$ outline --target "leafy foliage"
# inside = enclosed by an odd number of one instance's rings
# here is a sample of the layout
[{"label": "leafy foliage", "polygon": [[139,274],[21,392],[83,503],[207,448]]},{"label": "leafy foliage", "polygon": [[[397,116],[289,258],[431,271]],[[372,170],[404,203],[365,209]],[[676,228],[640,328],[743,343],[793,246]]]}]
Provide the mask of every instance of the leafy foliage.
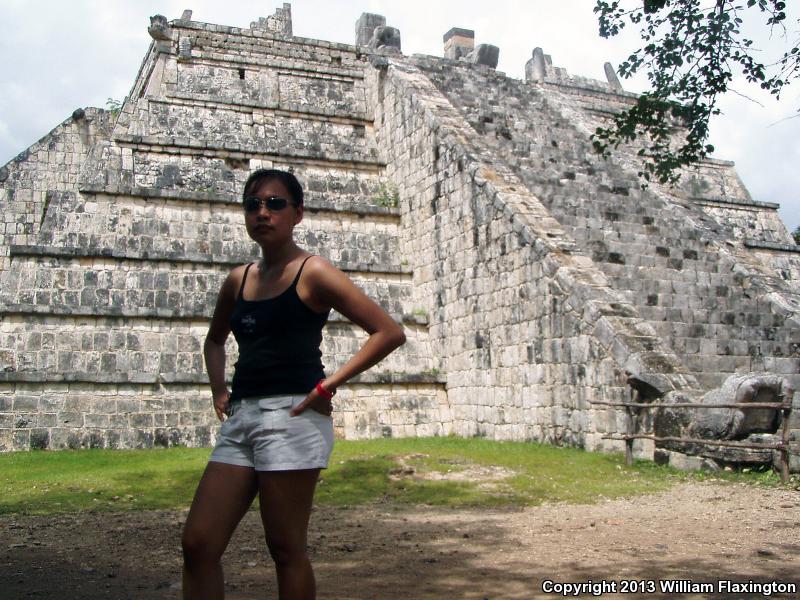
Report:
[{"label": "leafy foliage", "polygon": [[794,239],[796,244],[800,245],[800,226],[799,226],[793,231],[792,235]]},{"label": "leafy foliage", "polygon": [[391,182],[382,182],[379,186],[376,195],[374,196],[374,200],[377,206],[388,208],[396,208],[399,203],[399,191],[396,185]]},{"label": "leafy foliage", "polygon": [[123,105],[123,101],[115,99],[111,97],[108,97],[106,103],[106,108],[115,118],[119,113]]},{"label": "leafy foliage", "polygon": [[[639,175],[649,182],[653,178],[662,183],[675,183],[679,178],[679,168],[705,158],[714,148],[707,142],[710,117],[720,112],[716,105],[719,97],[729,90],[735,73],[741,72],[749,82],[758,84],[777,98],[785,87],[800,75],[800,52],[797,38],[790,40],[786,27],[786,3],[780,0],[633,0],[623,7],[623,0],[597,0],[594,11],[598,16],[600,35],[607,38],[615,36],[629,23],[639,28],[643,46],[631,54],[619,67],[619,74],[626,78],[644,69],[652,89],[641,95],[634,106],[616,116],[612,126],[597,129],[593,137],[594,149],[608,157],[609,149],[634,140],[644,134],[648,140],[638,152],[643,159],[643,167]],[[759,61],[753,41],[741,34],[745,16],[762,18],[772,34],[778,32],[792,48],[772,60]]]}]

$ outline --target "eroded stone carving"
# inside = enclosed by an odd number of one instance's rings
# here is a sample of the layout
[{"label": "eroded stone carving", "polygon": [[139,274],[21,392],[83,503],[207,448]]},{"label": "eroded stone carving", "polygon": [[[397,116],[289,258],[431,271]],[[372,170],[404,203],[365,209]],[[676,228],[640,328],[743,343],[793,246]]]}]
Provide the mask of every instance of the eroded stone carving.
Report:
[{"label": "eroded stone carving", "polygon": [[164,41],[171,40],[172,31],[165,16],[157,14],[150,18],[150,25],[148,28],[148,32],[153,39],[160,41]]},{"label": "eroded stone carving", "polygon": [[471,52],[466,57],[471,63],[487,66],[493,69],[497,67],[499,56],[499,48],[493,45],[487,44],[480,44]]},{"label": "eroded stone carving", "polygon": [[[777,442],[776,434],[781,423],[780,410],[773,408],[741,409],[737,408],[696,408],[668,407],[657,411],[654,423],[655,434],[659,437],[678,437],[713,440],[745,440],[749,442]],[[747,403],[779,403],[792,396],[793,392],[787,380],[782,376],[765,373],[750,373],[730,375],[720,387],[709,391],[700,398],[699,403],[711,406],[722,404]],[[685,454],[700,456],[722,462],[753,463],[768,463],[772,461],[772,452],[766,449],[707,446],[699,443],[670,441],[662,443],[667,452],[676,451]],[[666,405],[690,401],[682,394],[670,392],[662,400]]]},{"label": "eroded stone carving", "polygon": [[[752,433],[773,433],[777,430],[780,412],[776,409],[753,409],[749,410],[722,408],[699,410],[694,417],[688,432],[690,436],[708,439],[741,439]],[[728,378],[720,388],[710,391],[702,397],[701,402],[711,405],[724,403],[781,402],[784,397],[790,394],[786,380],[780,376],[763,373],[752,373],[743,375],[734,375]]]},{"label": "eroded stone carving", "polygon": [[379,26],[374,29],[371,39],[368,44],[368,47],[376,49],[393,50],[401,53],[401,42],[400,31],[394,27],[386,26]]},{"label": "eroded stone carving", "polygon": [[192,55],[192,42],[191,38],[187,37],[181,37],[179,41],[178,50],[178,60],[183,61],[191,59]]}]

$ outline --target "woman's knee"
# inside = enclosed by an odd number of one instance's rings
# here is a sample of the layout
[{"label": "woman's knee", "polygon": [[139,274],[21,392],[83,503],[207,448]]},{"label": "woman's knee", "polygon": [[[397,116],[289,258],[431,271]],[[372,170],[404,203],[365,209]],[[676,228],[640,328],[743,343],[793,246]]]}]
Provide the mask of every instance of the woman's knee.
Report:
[{"label": "woman's knee", "polygon": [[305,543],[293,543],[282,540],[278,540],[267,538],[267,544],[270,555],[277,567],[306,562],[308,561]]},{"label": "woman's knee", "polygon": [[192,527],[186,527],[183,532],[181,540],[184,559],[187,563],[203,563],[216,562],[220,560],[224,547],[217,543],[213,535],[208,530]]}]

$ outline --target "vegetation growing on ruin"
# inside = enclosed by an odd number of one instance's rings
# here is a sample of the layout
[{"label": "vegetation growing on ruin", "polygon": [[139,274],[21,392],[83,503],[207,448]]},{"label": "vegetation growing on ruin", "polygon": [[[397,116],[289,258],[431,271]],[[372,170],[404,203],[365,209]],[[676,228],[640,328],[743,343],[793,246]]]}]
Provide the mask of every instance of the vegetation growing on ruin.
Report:
[{"label": "vegetation growing on ruin", "polygon": [[377,192],[374,197],[375,204],[382,207],[391,208],[396,208],[399,203],[399,191],[396,185],[390,182],[382,182],[379,186]]}]

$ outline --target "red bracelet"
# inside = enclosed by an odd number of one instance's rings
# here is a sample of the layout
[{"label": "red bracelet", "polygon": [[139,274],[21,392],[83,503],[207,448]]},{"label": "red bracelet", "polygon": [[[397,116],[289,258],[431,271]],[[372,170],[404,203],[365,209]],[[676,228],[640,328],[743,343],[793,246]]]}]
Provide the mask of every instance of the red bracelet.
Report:
[{"label": "red bracelet", "polygon": [[330,401],[333,397],[335,395],[335,391],[331,392],[327,390],[322,386],[322,381],[325,380],[321,380],[317,383],[315,388],[319,395],[323,398]]}]

